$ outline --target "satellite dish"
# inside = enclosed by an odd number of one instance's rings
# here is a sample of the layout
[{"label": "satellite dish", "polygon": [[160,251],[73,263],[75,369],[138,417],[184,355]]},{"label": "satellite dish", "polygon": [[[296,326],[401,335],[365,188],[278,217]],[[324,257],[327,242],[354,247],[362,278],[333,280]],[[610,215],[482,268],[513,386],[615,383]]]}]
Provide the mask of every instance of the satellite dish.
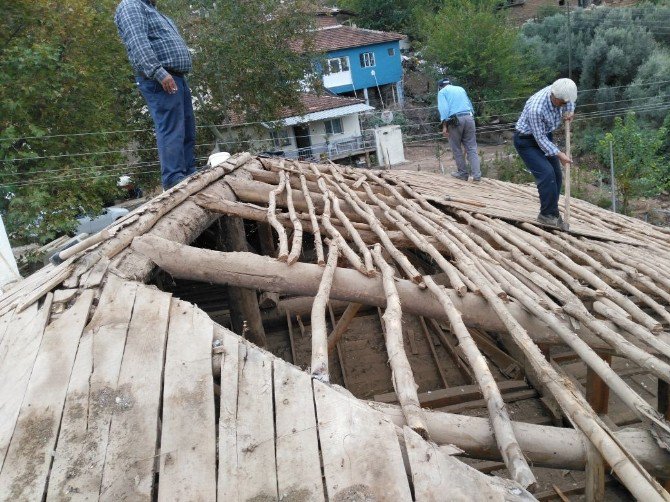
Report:
[{"label": "satellite dish", "polygon": [[393,121],[394,117],[393,112],[389,110],[386,110],[381,113],[381,118],[382,122],[386,124],[390,124]]}]

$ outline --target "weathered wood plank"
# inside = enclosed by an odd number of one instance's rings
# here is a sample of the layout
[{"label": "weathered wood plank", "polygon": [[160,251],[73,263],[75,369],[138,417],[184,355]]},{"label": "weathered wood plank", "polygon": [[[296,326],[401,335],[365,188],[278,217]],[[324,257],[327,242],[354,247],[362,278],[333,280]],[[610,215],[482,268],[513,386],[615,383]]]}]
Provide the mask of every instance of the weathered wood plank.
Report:
[{"label": "weathered wood plank", "polygon": [[238,487],[237,476],[238,470],[236,417],[237,417],[238,398],[239,352],[239,337],[220,326],[215,327],[217,338],[222,340],[220,413],[219,422],[219,461],[217,497],[219,501],[230,501],[234,502],[238,500]]},{"label": "weathered wood plank", "polygon": [[136,294],[137,284],[120,280],[111,274],[104,288],[96,311],[81,340],[67,394],[59,438],[49,481],[47,500],[96,500],[100,491],[105,454],[109,438],[109,425],[116,407],[117,383],[129,325]]},{"label": "weathered wood plank", "polygon": [[394,425],[383,415],[317,381],[313,381],[319,433],[328,498],[332,500],[366,499],[379,500],[412,500],[401,452]]},{"label": "weathered wood plank", "polygon": [[238,467],[237,478],[239,486],[238,500],[245,501],[252,499],[257,500],[274,500],[278,497],[275,452],[272,373],[272,356],[246,343],[239,343],[239,379],[237,415],[237,449]]},{"label": "weathered wood plank", "polygon": [[274,379],[276,430],[276,449],[278,488],[280,500],[308,500],[317,502],[324,500],[324,490],[322,481],[312,386],[309,375],[279,359],[274,359]]},{"label": "weathered wood plank", "polygon": [[13,318],[0,345],[0,471],[3,464],[34,364],[49,315],[51,297],[49,297],[39,312],[36,304],[23,312],[12,317],[12,312],[5,315]]},{"label": "weathered wood plank", "polygon": [[100,285],[106,273],[110,263],[110,260],[106,257],[102,257],[93,267],[90,271],[85,279],[81,279],[84,288],[91,288],[96,287]]},{"label": "weathered wood plank", "polygon": [[11,321],[14,315],[14,311],[10,311],[3,315],[0,319],[0,344],[2,344],[4,337],[8,330]]},{"label": "weathered wood plank", "polygon": [[213,322],[202,312],[187,302],[172,300],[166,354],[163,401],[162,432],[158,501],[216,501],[216,433],[212,366],[210,361],[213,336]]},{"label": "weathered wood plank", "polygon": [[137,291],[134,310],[130,323],[117,386],[116,407],[110,426],[109,440],[103,472],[100,500],[107,501],[130,500],[136,501],[151,500],[156,449],[161,385],[167,327],[169,317],[170,295],[141,285]]},{"label": "weathered wood plank", "polygon": [[406,447],[410,465],[416,500],[419,501],[474,500],[522,502],[535,500],[533,496],[513,481],[492,476],[488,476],[467,465],[459,460],[443,453],[435,444],[425,441],[416,433],[406,426],[403,428]]},{"label": "weathered wood plank", "polygon": [[76,303],[59,318],[46,328],[28,384],[16,425],[0,476],[0,500],[40,500],[45,490],[54,447],[56,441],[67,390],[80,338],[85,325],[93,298],[93,291],[85,291],[79,298]]}]

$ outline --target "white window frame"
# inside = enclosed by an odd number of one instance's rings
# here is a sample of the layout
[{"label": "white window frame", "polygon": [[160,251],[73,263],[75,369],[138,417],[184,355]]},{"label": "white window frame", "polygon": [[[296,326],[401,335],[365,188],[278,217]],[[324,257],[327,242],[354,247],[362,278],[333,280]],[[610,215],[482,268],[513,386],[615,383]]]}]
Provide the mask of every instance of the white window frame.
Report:
[{"label": "white window frame", "polygon": [[368,68],[376,66],[375,56],[374,52],[364,52],[359,54],[360,62],[362,68]]},{"label": "white window frame", "polygon": [[[337,117],[329,120],[324,120],[324,123],[326,134],[330,134],[335,135],[340,134],[344,134],[343,122],[341,117]],[[339,128],[339,132],[335,130]]]},{"label": "white window frame", "polygon": [[282,129],[271,130],[270,133],[275,148],[282,148],[286,146],[291,146],[291,140],[287,129],[284,128]]},{"label": "white window frame", "polygon": [[[325,74],[329,75],[334,74],[348,72],[350,71],[349,59],[346,55],[342,57],[332,58],[326,60]],[[338,71],[333,71],[336,69]]]}]

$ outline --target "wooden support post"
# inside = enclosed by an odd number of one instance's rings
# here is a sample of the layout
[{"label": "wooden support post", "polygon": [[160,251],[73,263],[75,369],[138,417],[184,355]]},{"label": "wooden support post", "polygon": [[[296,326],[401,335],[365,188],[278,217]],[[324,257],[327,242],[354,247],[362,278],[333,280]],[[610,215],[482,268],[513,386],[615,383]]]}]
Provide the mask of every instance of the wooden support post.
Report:
[{"label": "wooden support post", "polygon": [[[670,384],[660,379],[658,380],[657,395],[658,403],[657,401],[658,411],[668,420],[670,420]],[[670,480],[663,480],[665,481],[660,481],[664,488],[670,491]]]},{"label": "wooden support post", "polygon": [[271,225],[266,222],[257,222],[257,228],[261,253],[266,256],[275,257],[276,255],[275,242],[273,234]]},{"label": "wooden support post", "polygon": [[588,438],[584,436],[584,440],[586,453],[586,469],[585,492],[587,502],[603,502],[605,499],[605,471],[603,458],[598,451],[593,445]]},{"label": "wooden support post", "polygon": [[[241,335],[245,330],[245,320],[248,339],[260,347],[266,347],[267,343],[265,333],[260,314],[258,301],[255,290],[240,287],[228,286],[228,291],[231,322],[234,331]],[[223,222],[223,237],[226,248],[232,251],[249,251],[242,219],[235,217],[224,217]]]},{"label": "wooden support post", "polygon": [[[335,346],[342,376],[342,381],[345,388],[348,388],[348,377],[342,350],[340,343],[336,343]],[[334,310],[332,306],[332,302],[329,302],[328,305],[329,315],[330,313],[331,325],[334,331],[338,323],[337,323]],[[351,303],[347,307],[351,306]],[[330,353],[330,346],[329,351]]]},{"label": "wooden support post", "polygon": [[[586,389],[586,399],[596,413],[601,414],[607,414],[609,397],[609,389],[602,379],[588,366],[587,372]],[[608,364],[611,365],[611,355],[605,354],[599,354],[602,359]]]},{"label": "wooden support post", "polygon": [[291,315],[290,311],[286,309],[286,318],[287,322],[289,339],[292,358],[292,363],[298,367],[298,364],[296,355],[292,324]]},{"label": "wooden support post", "polygon": [[425,337],[432,355],[437,367],[439,373],[444,386],[444,388],[448,388],[449,384],[447,380],[445,371],[440,362],[434,346],[432,337],[429,331],[424,318],[423,317],[419,317],[420,324]]},{"label": "wooden support post", "polygon": [[335,326],[328,338],[328,352],[331,353],[347,329],[349,325],[363,305],[359,303],[350,303],[349,305]]}]

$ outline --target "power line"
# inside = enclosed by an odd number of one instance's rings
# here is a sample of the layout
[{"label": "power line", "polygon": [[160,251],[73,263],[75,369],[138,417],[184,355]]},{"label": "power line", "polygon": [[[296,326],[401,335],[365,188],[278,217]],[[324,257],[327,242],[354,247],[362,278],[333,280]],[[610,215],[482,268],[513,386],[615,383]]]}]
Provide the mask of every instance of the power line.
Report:
[{"label": "power line", "polygon": [[[96,135],[107,135],[133,133],[148,132],[154,131],[152,129],[131,129],[125,130],[100,131],[62,134],[57,134],[36,136],[24,136],[9,138],[0,138],[0,143],[32,139],[37,139],[39,140],[66,137],[76,137]],[[259,121],[230,124],[205,124],[197,125],[196,128],[208,128],[215,127],[219,128],[226,127],[239,127],[253,125],[262,125],[282,121],[280,120]],[[670,80],[658,81],[638,83],[633,83],[624,85],[608,87],[605,89],[615,89],[632,87],[647,86],[659,84],[670,83]],[[525,96],[473,101],[477,104],[510,101],[520,99],[526,99],[530,96],[524,95]],[[436,108],[436,106],[431,107],[423,107],[405,108],[398,111],[405,112],[419,110],[424,110],[428,108]],[[582,93],[600,90],[602,88],[580,89],[578,93]],[[381,114],[385,110],[376,110],[369,113],[376,114]]]}]

